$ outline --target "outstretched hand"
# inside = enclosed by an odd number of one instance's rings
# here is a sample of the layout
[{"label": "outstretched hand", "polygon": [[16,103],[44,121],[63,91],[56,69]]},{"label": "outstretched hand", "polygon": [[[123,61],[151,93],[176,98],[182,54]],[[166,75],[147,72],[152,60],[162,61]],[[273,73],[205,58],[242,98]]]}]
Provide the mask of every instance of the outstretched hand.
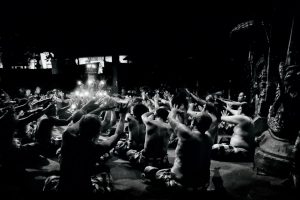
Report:
[{"label": "outstretched hand", "polygon": [[173,112],[178,113],[183,113],[183,111],[179,109],[179,105],[173,105],[172,110]]},{"label": "outstretched hand", "polygon": [[221,111],[221,115],[224,116],[228,116],[229,114],[226,110],[222,110],[224,111]]},{"label": "outstretched hand", "polygon": [[225,106],[223,107],[227,110],[231,110],[232,108],[232,103],[227,103],[227,104],[226,108]]},{"label": "outstretched hand", "polygon": [[158,101],[159,99],[159,94],[158,93],[153,96],[154,101]]}]

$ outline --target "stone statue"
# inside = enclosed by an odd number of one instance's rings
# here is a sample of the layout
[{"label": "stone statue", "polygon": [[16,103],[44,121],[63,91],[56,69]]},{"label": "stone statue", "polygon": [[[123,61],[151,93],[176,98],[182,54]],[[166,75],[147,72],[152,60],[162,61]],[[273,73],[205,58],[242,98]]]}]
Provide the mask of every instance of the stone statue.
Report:
[{"label": "stone statue", "polygon": [[269,129],[262,133],[262,134],[258,139],[259,144],[255,151],[254,162],[257,168],[258,169],[268,174],[287,178],[295,168],[299,168],[299,166],[295,166],[295,152],[299,152],[299,147],[297,148],[295,144],[300,128],[300,98],[299,94],[300,86],[300,65],[289,65],[285,63],[280,63],[279,68],[279,79],[277,83],[276,95],[273,103],[270,107],[267,121]]},{"label": "stone statue", "polygon": [[270,107],[268,119],[268,125],[271,130],[275,136],[295,142],[300,128],[300,97],[298,94],[300,90],[300,65],[292,65],[288,66],[284,63],[280,63],[279,68],[279,73],[280,79],[277,85],[276,96],[273,105]]}]

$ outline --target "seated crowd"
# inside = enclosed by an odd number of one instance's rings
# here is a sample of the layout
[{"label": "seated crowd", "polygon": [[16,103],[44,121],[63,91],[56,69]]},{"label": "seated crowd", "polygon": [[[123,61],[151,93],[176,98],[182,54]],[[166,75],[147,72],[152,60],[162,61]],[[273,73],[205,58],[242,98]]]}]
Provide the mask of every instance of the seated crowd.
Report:
[{"label": "seated crowd", "polygon": [[[79,95],[74,92],[66,94],[56,89],[49,91],[42,96],[40,87],[36,87],[33,95],[30,89],[20,89],[15,97],[8,95],[2,88],[0,107],[0,161],[1,171],[11,173],[21,172],[39,156],[50,156],[53,150],[54,140],[62,140],[54,151],[60,166],[59,175],[54,175],[47,178],[44,185],[43,191],[48,192],[70,191],[75,192],[88,192],[104,194],[110,193],[113,189],[112,175],[104,163],[113,154],[118,157],[129,161],[133,167],[144,172],[141,177],[144,182],[153,183],[160,185],[170,191],[183,191],[189,189],[204,191],[208,188],[210,177],[210,166],[211,160],[239,162],[252,161],[254,153],[255,143],[254,126],[252,117],[253,109],[246,101],[242,92],[237,102],[224,99],[221,92],[209,94],[202,98],[199,93],[193,93],[186,89],[175,90],[170,88],[153,90],[147,87],[141,87],[140,91],[128,91],[122,90],[121,94],[113,94],[109,92],[104,95],[99,95],[99,91],[90,92],[89,95]],[[168,162],[168,148],[175,148],[175,160],[173,166]],[[64,129],[61,138],[53,135],[53,128],[61,125]],[[223,131],[231,135],[230,140],[218,139]],[[225,130],[225,126],[230,127],[232,132]]]}]

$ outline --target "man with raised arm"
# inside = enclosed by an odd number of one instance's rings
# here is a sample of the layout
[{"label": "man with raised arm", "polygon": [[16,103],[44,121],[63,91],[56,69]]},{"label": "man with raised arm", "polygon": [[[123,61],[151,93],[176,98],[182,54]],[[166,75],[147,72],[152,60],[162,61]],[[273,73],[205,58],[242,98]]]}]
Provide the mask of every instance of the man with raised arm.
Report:
[{"label": "man with raised arm", "polygon": [[210,127],[212,120],[210,116],[206,113],[203,113],[194,119],[194,129],[192,130],[185,125],[176,120],[176,114],[183,111],[178,110],[178,106],[175,104],[169,115],[169,123],[178,136],[179,138],[178,144],[175,151],[175,159],[173,167],[170,169],[164,169],[160,170],[149,166],[145,168],[145,172],[142,176],[166,187],[171,191],[180,191],[189,189],[206,190],[209,184],[210,177],[211,147],[210,138],[205,133]]},{"label": "man with raised arm", "polygon": [[241,162],[253,160],[254,144],[255,137],[254,132],[254,124],[252,118],[250,117],[252,112],[250,106],[247,104],[242,104],[239,108],[236,115],[228,116],[228,112],[223,110],[221,120],[228,123],[235,124],[235,126],[233,130],[234,132],[230,140],[230,144],[217,144],[213,145],[212,150],[212,160],[229,161],[236,161]]},{"label": "man with raised arm", "polygon": [[60,176],[51,176],[46,179],[43,191],[50,192],[48,191],[57,192],[74,192],[79,193],[83,192],[92,193],[105,194],[112,191],[112,180],[108,170],[103,171],[100,173],[95,171],[96,163],[101,155],[113,148],[123,133],[125,117],[127,110],[127,105],[120,108],[120,120],[116,130],[115,134],[108,138],[107,140],[95,142],[94,137],[96,137],[99,132],[101,127],[101,123],[97,115],[91,114],[84,115],[78,122],[67,128],[63,135],[62,141],[60,169]]},{"label": "man with raised arm", "polygon": [[114,153],[121,156],[126,156],[127,150],[131,149],[139,151],[143,149],[144,147],[146,131],[146,127],[142,120],[141,116],[145,113],[149,111],[147,107],[140,103],[135,104],[137,105],[132,106],[132,115],[128,113],[127,112],[126,119],[128,122],[129,136],[127,137],[129,138],[124,141],[119,141],[116,146],[114,150]]},{"label": "man with raised arm", "polygon": [[[166,123],[169,112],[164,108],[159,108],[155,111],[148,112],[142,115],[142,119],[146,127],[146,134],[145,138],[144,149],[138,152],[137,150],[129,150],[126,154],[131,164],[138,168],[143,169],[148,165],[153,166],[160,168],[167,167],[168,163],[169,165],[167,152],[169,139],[172,132],[173,131],[170,125]],[[153,115],[155,115],[157,119],[153,119]]]},{"label": "man with raised arm", "polygon": [[[207,102],[203,107],[203,112],[205,112],[210,115],[211,119],[212,117],[212,122],[210,127],[209,130],[204,134],[206,134],[210,137],[212,144],[212,145],[217,143],[218,139],[218,130],[219,121],[217,120],[216,113],[217,112],[213,103],[209,102]],[[202,112],[197,112],[193,111],[194,104],[192,103],[190,103],[188,113],[188,115],[194,118],[202,114]]]}]

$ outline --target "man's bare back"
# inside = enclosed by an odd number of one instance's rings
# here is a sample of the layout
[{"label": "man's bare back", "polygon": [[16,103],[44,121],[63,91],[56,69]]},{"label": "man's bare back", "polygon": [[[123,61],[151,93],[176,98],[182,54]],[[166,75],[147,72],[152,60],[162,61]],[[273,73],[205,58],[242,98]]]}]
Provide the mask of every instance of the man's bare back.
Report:
[{"label": "man's bare back", "polygon": [[178,143],[177,147],[175,151],[176,156],[175,157],[174,165],[171,170],[175,175],[176,179],[182,183],[194,185],[200,185],[206,182],[209,178],[210,173],[209,171],[210,167],[210,163],[211,145],[210,138],[206,134],[202,134],[197,131],[193,131],[190,138],[187,139],[180,137]]},{"label": "man's bare back", "polygon": [[173,131],[170,125],[161,121],[151,120],[146,125],[146,135],[144,148],[145,150],[145,154],[149,157],[162,157],[166,155],[167,154],[169,139]]},{"label": "man's bare back", "polygon": [[239,117],[243,118],[242,122],[238,123],[234,128],[234,132],[232,136],[230,141],[230,145],[237,147],[243,148],[248,150],[252,148],[254,141],[255,136],[254,133],[254,125],[253,121],[250,117],[239,115]]},{"label": "man's bare back", "polygon": [[140,122],[133,117],[130,116],[126,119],[128,120],[129,132],[129,140],[134,144],[138,146],[142,146],[144,144],[145,140],[146,128],[145,124],[141,121]]}]

